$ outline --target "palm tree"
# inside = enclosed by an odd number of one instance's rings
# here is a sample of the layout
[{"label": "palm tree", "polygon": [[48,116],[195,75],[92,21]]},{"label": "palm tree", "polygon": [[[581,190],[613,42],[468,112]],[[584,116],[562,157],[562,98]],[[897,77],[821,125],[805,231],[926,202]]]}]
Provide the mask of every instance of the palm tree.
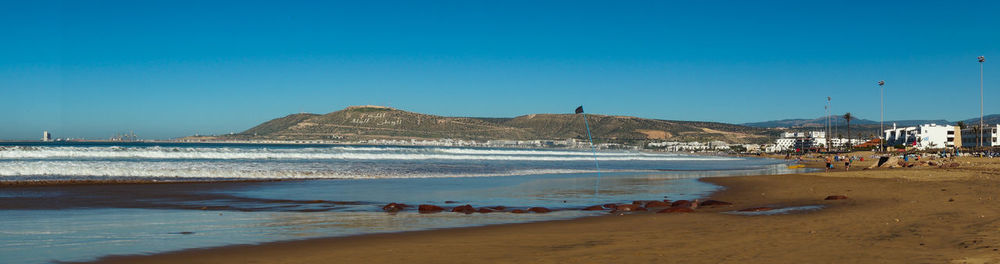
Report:
[{"label": "palm tree", "polygon": [[845,118],[847,129],[847,133],[848,139],[847,143],[848,149],[849,151],[851,147],[851,142],[850,123],[852,119],[854,119],[853,115],[849,112],[843,115],[844,120]]},{"label": "palm tree", "polygon": [[[981,138],[980,133],[973,133],[974,141],[975,142],[977,143],[980,142]],[[973,125],[972,128],[973,131],[977,131],[978,132],[982,130],[983,129],[979,126],[981,125]],[[977,149],[982,146],[980,145],[976,145],[973,149]]]}]

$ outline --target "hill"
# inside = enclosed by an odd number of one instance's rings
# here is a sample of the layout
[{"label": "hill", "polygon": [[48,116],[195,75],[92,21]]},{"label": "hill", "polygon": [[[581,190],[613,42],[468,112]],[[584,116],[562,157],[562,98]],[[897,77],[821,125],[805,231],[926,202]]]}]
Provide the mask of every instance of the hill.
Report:
[{"label": "hill", "polygon": [[[775,128],[782,127],[786,128],[803,127],[825,127],[826,121],[825,116],[813,119],[789,119],[768,121],[747,123],[741,124],[747,126],[765,128]],[[883,123],[890,126],[894,123],[898,126],[914,126],[924,124],[954,124],[955,122],[944,120],[887,120]],[[851,121],[851,125],[878,125],[880,121],[857,118]],[[844,126],[845,122],[842,116],[831,116],[835,125]],[[989,123],[995,123],[1000,122],[1000,115],[992,115],[988,117],[994,117],[995,122],[986,122]],[[978,125],[979,119],[975,117],[975,121]],[[969,121],[964,122],[969,123]]]},{"label": "hill", "polygon": [[291,115],[269,121],[231,137],[243,139],[268,139],[291,140],[318,139],[405,139],[415,138],[422,139],[445,138],[466,139],[527,138],[529,134],[525,130],[506,126],[473,118],[445,117],[408,112],[386,107],[374,106],[353,106],[342,110],[322,115]]},{"label": "hill", "polygon": [[317,114],[302,113],[300,114],[292,114],[284,117],[271,120],[261,124],[243,132],[243,134],[259,135],[266,135],[276,133],[280,131],[286,130],[308,119],[318,116]]},{"label": "hill", "polygon": [[[318,139],[360,140],[371,139],[440,139],[444,138],[481,140],[502,139],[510,140],[563,139],[583,139],[587,137],[582,115],[568,114],[535,114],[505,118],[447,117],[410,112],[382,106],[354,106],[322,115],[314,114],[294,114],[268,121],[238,134],[222,136],[227,139],[250,139],[295,140]],[[760,143],[769,141],[774,132],[770,130],[722,123],[660,120],[625,116],[588,115],[590,126],[596,142],[638,143],[655,140],[684,141],[709,141],[718,140],[733,143]]]},{"label": "hill", "polygon": [[[986,126],[1000,124],[1000,114],[993,114],[991,115],[985,115],[983,118],[984,123],[988,125]],[[969,126],[978,125],[980,121],[980,117],[974,117],[976,118],[972,118],[965,120],[963,120],[964,123]]]},{"label": "hill", "polygon": [[[826,127],[826,117],[819,117],[814,119],[791,119],[777,120],[758,122],[747,123],[741,124],[745,126],[767,128],[774,128],[783,127],[787,128],[794,127]],[[861,125],[870,124],[877,124],[880,122],[855,117],[851,122],[852,125],[857,124]],[[838,115],[831,115],[831,122],[838,123],[844,123],[843,117]]]}]

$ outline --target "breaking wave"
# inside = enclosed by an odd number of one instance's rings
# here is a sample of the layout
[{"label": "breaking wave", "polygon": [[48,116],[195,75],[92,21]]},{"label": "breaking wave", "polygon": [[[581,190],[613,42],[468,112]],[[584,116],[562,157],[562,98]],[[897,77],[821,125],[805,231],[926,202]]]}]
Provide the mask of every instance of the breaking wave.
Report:
[{"label": "breaking wave", "polygon": [[[33,159],[163,159],[182,160],[189,159],[212,160],[251,160],[272,159],[295,160],[497,160],[520,161],[580,161],[593,160],[593,153],[580,151],[482,149],[462,148],[410,148],[348,147],[271,149],[265,148],[209,148],[151,147],[114,147],[17,147],[0,149],[0,160]],[[600,161],[629,161],[726,160],[732,158],[700,156],[688,156],[672,154],[656,154],[636,152],[601,152],[596,155]]]},{"label": "breaking wave", "polygon": [[[566,150],[426,147],[360,146],[309,147],[289,146],[147,146],[125,145],[121,146],[28,146],[0,147],[0,180],[27,180],[43,178],[82,178],[87,177],[217,179],[312,179],[316,178],[339,179],[476,177],[580,173],[594,172],[594,154],[588,151]],[[680,164],[718,163],[735,158],[617,151],[596,153],[603,172],[650,172],[674,168]]]},{"label": "breaking wave", "polygon": [[[144,162],[84,162],[62,161],[20,161],[16,162],[0,163],[0,176],[49,176],[72,177],[119,177],[142,178],[207,178],[230,179],[369,179],[414,178],[465,177],[483,177],[552,174],[583,173],[594,172],[593,170],[579,169],[534,169],[486,172],[480,173],[438,170],[413,171],[391,167],[343,168],[330,167],[326,168],[300,167],[289,164],[268,165],[228,164],[185,162],[180,163]],[[606,172],[641,172],[645,170],[602,170]]]}]

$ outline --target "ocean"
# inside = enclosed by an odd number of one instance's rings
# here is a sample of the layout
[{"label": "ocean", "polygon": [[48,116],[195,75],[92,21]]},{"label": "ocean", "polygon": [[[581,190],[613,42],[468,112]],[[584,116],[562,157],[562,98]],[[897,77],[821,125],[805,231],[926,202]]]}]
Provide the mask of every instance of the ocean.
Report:
[{"label": "ocean", "polygon": [[[284,240],[577,218],[608,213],[578,210],[591,205],[638,200],[693,199],[707,196],[720,188],[696,179],[706,177],[792,173],[780,160],[623,151],[600,151],[597,155],[601,170],[595,171],[593,154],[589,150],[339,145],[180,144],[166,143],[0,143],[0,181],[77,180],[130,180],[167,182],[162,184],[121,184],[25,186],[0,186],[0,263],[41,263],[55,261],[85,261],[112,254],[146,254],[192,248],[261,243]],[[391,214],[380,211],[382,206],[391,202],[411,204],[433,204],[445,207],[462,205],[522,208],[541,206],[556,210],[545,214],[464,214],[454,213],[420,214],[413,210]]]}]

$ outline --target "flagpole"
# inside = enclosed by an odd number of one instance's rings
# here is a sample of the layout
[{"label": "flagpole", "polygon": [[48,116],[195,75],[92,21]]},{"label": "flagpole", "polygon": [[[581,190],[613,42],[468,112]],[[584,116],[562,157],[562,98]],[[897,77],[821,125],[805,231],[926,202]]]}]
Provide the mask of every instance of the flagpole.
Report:
[{"label": "flagpole", "polygon": [[983,63],[985,60],[984,56],[979,56],[978,59],[980,67],[980,83],[981,107],[981,111],[979,131],[980,136],[979,137],[979,147],[984,147],[983,140],[983,131],[984,127],[983,116],[984,111],[983,110]]},{"label": "flagpole", "polygon": [[585,121],[585,125],[587,130],[587,133],[594,159],[595,165],[597,172],[597,180],[595,184],[595,196],[599,195],[599,187],[601,175],[598,161],[596,153],[596,149],[593,143],[593,141],[589,127],[589,123],[587,120],[587,116],[585,112],[582,112]]}]

